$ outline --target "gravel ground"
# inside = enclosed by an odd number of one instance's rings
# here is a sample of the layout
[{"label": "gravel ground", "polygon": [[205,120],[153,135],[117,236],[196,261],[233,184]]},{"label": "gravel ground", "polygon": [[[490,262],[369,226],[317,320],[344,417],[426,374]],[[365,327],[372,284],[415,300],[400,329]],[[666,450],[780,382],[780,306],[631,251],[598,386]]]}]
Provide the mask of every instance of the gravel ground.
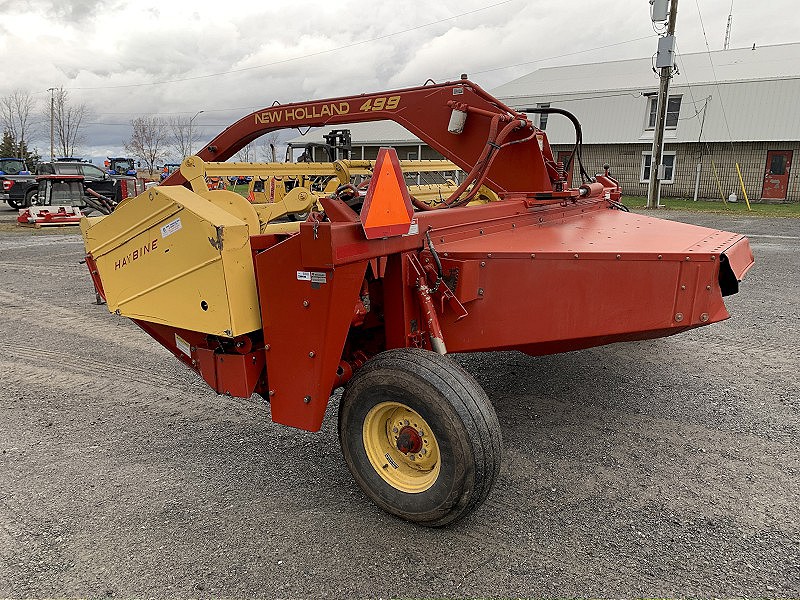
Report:
[{"label": "gravel ground", "polygon": [[[505,442],[505,459],[499,480],[486,504],[456,526],[432,531],[391,518],[372,505],[354,484],[339,453],[335,429],[337,402],[332,400],[322,432],[313,434],[273,425],[264,402],[219,397],[132,324],[95,305],[78,234],[73,231],[22,232],[0,225],[0,319],[6,347],[0,358],[0,597],[60,596],[225,597],[703,596],[797,597],[800,593],[799,360],[800,221],[666,212],[662,216],[749,234],[757,259],[739,294],[728,299],[730,321],[660,340],[623,344],[541,358],[506,352],[458,357],[486,389],[497,409]],[[14,213],[3,207],[0,221],[9,222]]]}]

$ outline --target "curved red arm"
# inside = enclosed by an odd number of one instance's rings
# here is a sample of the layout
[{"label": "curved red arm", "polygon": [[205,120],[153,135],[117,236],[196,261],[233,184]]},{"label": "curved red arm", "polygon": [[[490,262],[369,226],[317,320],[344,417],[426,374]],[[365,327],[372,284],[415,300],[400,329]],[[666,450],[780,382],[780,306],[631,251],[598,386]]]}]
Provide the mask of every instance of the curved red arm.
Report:
[{"label": "curved red arm", "polygon": [[[468,80],[377,93],[271,106],[251,113],[227,128],[197,153],[205,161],[225,161],[250,142],[272,131],[289,128],[335,126],[349,123],[385,120],[395,121],[464,170],[469,172],[481,155],[489,138],[492,117],[499,114],[504,122],[525,118]],[[502,148],[487,173],[485,183],[499,193],[530,194],[554,191],[545,164],[545,159],[554,160],[545,136],[528,122],[524,126],[512,132],[504,142],[518,142]],[[462,134],[453,134],[447,130],[454,105],[467,110],[468,114]],[[182,185],[186,180],[177,171],[161,185]]]}]

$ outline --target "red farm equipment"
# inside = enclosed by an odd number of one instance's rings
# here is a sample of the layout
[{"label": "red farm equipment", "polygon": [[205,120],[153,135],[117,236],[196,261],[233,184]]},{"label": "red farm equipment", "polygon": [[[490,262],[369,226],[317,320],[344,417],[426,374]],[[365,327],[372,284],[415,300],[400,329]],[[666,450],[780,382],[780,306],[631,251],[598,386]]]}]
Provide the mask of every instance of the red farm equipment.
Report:
[{"label": "red farm equipment", "polygon": [[[483,502],[499,473],[502,443],[496,414],[484,391],[447,353],[512,349],[539,355],[670,335],[729,318],[722,297],[734,293],[753,260],[747,239],[741,235],[629,213],[619,202],[621,187],[608,173],[590,177],[581,161],[579,123],[559,109],[532,109],[564,114],[576,125],[576,145],[566,164],[555,160],[546,136],[526,115],[501,103],[468,80],[395,91],[268,107],[246,116],[222,132],[162,184],[120,204],[111,215],[82,221],[88,263],[95,286],[111,310],[130,318],[218,392],[244,398],[256,393],[269,401],[272,421],[311,431],[319,430],[332,390],[345,386],[338,413],[339,436],[345,460],[359,486],[380,507],[405,519],[434,527],[463,517]],[[393,150],[383,149],[375,161],[338,160],[327,163],[223,163],[257,137],[284,128],[330,126],[387,119],[398,122],[466,173],[440,199],[419,200]],[[300,172],[329,179],[324,191],[296,188],[279,202],[255,204],[230,191],[207,189],[208,176],[294,177]],[[583,181],[574,189],[566,184],[574,160]],[[488,200],[476,201],[480,188],[491,190]],[[286,216],[307,213],[305,221],[289,221]]]}]

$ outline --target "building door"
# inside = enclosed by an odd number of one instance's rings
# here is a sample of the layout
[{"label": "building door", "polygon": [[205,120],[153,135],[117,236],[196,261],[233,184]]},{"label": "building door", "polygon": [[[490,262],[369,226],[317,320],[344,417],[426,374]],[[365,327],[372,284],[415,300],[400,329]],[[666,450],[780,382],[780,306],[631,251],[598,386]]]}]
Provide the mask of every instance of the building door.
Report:
[{"label": "building door", "polygon": [[762,198],[767,199],[786,199],[787,195],[788,186],[792,155],[792,151],[780,151],[772,150],[767,152],[764,181],[762,191]]},{"label": "building door", "polygon": [[[557,156],[557,162],[561,162],[565,164],[565,167],[571,153],[571,151],[558,151]],[[572,164],[569,170],[566,174],[567,183],[567,187],[570,188],[572,187],[572,176],[574,164],[576,159],[574,159]]]}]

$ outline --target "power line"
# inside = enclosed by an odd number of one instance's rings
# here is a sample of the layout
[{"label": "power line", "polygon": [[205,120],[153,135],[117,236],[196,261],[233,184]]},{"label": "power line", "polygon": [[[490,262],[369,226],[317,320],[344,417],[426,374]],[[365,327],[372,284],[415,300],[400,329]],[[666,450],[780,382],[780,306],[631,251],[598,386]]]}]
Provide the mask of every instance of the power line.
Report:
[{"label": "power line", "polygon": [[435,25],[510,3],[516,0],[502,0],[502,1],[435,21],[419,25],[406,29],[359,41],[329,49],[259,65],[204,75],[155,82],[92,87],[75,87],[67,89],[74,90],[92,90],[128,88],[159,85],[204,79],[255,70],[331,53],[359,46]]},{"label": "power line", "polygon": [[718,79],[717,78],[709,44],[704,25],[701,11],[698,0],[695,0],[701,27],[704,38],[708,56],[716,89],[718,94],[723,117],[728,135],[732,151],[735,149],[729,124],[727,117]]},{"label": "power line", "polygon": [[[571,56],[622,45],[634,42],[648,39],[652,39],[652,35],[646,36],[609,44],[601,46],[552,56],[525,62],[476,71],[472,71],[470,75],[482,74],[516,67],[524,66]],[[442,79],[449,79],[458,78],[458,75],[451,75]]]},{"label": "power line", "polygon": [[[472,75],[480,74],[533,64],[537,63],[576,55],[622,45],[652,38],[654,36],[645,36],[641,37],[573,52],[561,54],[521,63],[517,63],[510,65],[500,66],[478,71],[472,71]],[[150,113],[132,112],[94,113],[97,115],[156,115],[189,114],[193,111],[177,111],[175,112],[162,112]],[[229,112],[243,110],[253,112],[261,106],[248,106],[246,107],[237,107],[213,109],[205,109],[205,112]],[[441,79],[457,79],[459,76],[452,75]],[[209,126],[218,126],[216,125],[206,125]],[[99,125],[100,123],[91,123]]]}]

